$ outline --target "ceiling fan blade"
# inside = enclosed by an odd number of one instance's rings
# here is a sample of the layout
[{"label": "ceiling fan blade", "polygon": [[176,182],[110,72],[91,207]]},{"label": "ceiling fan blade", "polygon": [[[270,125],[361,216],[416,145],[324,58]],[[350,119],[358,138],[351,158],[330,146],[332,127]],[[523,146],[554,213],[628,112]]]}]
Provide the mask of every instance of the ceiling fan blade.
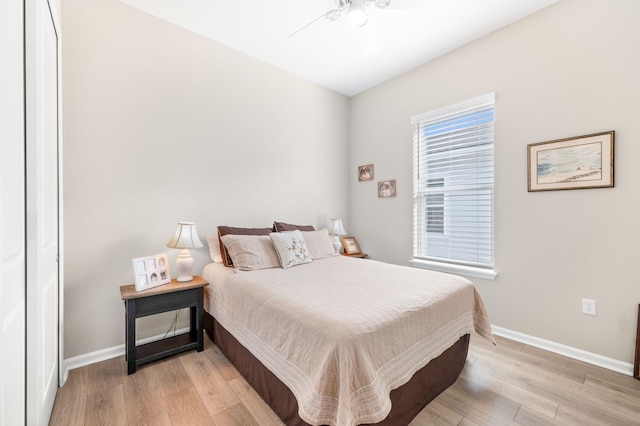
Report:
[{"label": "ceiling fan blade", "polygon": [[323,18],[328,20],[333,21],[337,20],[342,14],[342,12],[348,9],[350,5],[350,1],[338,0],[337,3],[338,7],[331,9],[325,13],[324,13],[303,26],[285,38],[288,39],[294,36]]},{"label": "ceiling fan blade", "polygon": [[[292,33],[288,36],[287,35],[286,39],[289,39],[297,34],[315,23],[323,18],[324,18],[330,13],[334,10],[324,13],[306,24]],[[338,9],[333,9],[336,10]]]},{"label": "ceiling fan blade", "polygon": [[[392,10],[402,10],[413,9],[411,10],[420,9],[429,6],[429,2],[425,2],[424,0],[407,0],[379,1],[379,0],[375,2],[379,9]],[[386,4],[386,6],[383,5]]]}]

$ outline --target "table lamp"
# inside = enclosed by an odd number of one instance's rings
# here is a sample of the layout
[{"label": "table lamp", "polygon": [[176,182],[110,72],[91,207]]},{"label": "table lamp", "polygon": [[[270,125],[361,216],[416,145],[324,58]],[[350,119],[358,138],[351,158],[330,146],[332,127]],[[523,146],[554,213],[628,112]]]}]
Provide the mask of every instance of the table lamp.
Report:
[{"label": "table lamp", "polygon": [[175,233],[171,239],[167,244],[167,247],[181,249],[180,255],[176,260],[176,266],[179,274],[177,281],[182,282],[191,281],[193,278],[191,272],[194,264],[194,260],[189,252],[189,248],[195,248],[204,247],[198,236],[195,223],[189,222],[179,222]]},{"label": "table lamp", "polygon": [[329,228],[329,233],[332,237],[332,244],[336,253],[339,253],[341,248],[342,248],[342,244],[339,238],[340,235],[346,235],[347,233],[343,227],[341,219],[332,219]]}]

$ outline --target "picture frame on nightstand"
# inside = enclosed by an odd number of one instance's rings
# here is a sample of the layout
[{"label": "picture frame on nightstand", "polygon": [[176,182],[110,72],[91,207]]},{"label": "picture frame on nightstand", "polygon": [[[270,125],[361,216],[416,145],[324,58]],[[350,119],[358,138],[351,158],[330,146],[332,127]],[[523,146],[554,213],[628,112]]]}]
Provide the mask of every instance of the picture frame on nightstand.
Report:
[{"label": "picture frame on nightstand", "polygon": [[168,258],[166,253],[142,257],[132,259],[132,263],[134,271],[136,291],[141,291],[163,285],[171,282],[171,276],[169,266]]},{"label": "picture frame on nightstand", "polygon": [[351,236],[347,236],[349,237],[343,237],[341,238],[344,249],[345,254],[349,255],[353,255],[360,254],[361,252],[358,244],[356,241],[355,237]]}]

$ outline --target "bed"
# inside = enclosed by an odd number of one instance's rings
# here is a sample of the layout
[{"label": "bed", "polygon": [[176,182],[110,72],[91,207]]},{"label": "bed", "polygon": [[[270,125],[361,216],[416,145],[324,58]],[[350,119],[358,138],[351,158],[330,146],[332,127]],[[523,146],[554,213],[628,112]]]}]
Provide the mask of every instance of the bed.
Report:
[{"label": "bed", "polygon": [[286,269],[279,267],[245,271],[214,262],[205,266],[202,275],[210,284],[205,290],[205,330],[257,392],[287,425],[354,425],[361,424],[406,425],[433,399],[456,380],[465,363],[470,335],[473,331],[493,341],[488,316],[479,294],[469,281],[459,276],[337,255],[317,258]]}]

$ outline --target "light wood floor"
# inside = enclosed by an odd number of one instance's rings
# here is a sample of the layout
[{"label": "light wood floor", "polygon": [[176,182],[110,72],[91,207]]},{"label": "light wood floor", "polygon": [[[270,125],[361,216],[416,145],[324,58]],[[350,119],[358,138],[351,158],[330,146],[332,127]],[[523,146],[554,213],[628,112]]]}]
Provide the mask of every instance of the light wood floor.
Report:
[{"label": "light wood floor", "polygon": [[[640,425],[640,380],[557,355],[529,346],[502,338],[497,338],[498,343],[495,347],[478,336],[473,336],[466,365],[457,382],[428,405],[410,426],[441,425],[582,425]],[[192,351],[139,367],[135,374],[128,376],[123,356],[70,371],[68,382],[58,391],[50,425],[78,425],[255,425],[266,426],[283,424],[228,362],[217,347],[208,338],[203,352]]]}]

